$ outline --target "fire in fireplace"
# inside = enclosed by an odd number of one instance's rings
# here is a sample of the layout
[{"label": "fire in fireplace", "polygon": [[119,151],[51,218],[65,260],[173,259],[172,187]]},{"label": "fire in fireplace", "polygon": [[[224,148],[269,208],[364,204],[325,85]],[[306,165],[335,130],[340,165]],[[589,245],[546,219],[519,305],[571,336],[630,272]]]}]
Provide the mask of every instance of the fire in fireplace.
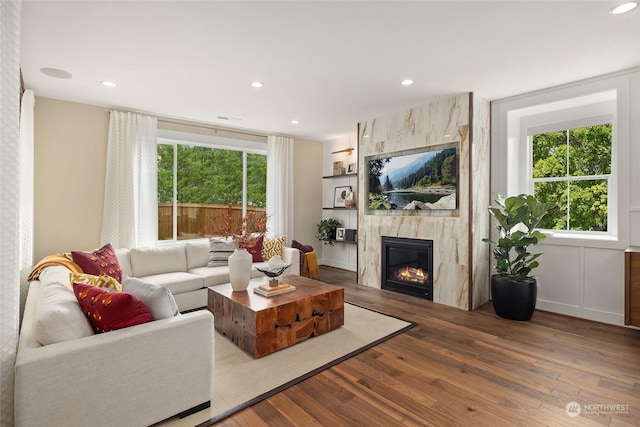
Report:
[{"label": "fire in fireplace", "polygon": [[398,280],[411,283],[425,284],[428,279],[428,273],[426,273],[420,268],[416,268],[405,266],[405,267],[395,271],[394,277]]},{"label": "fire in fireplace", "polygon": [[433,259],[433,240],[401,238],[382,236],[382,276],[381,288],[424,298],[433,301],[433,283],[432,279]]}]

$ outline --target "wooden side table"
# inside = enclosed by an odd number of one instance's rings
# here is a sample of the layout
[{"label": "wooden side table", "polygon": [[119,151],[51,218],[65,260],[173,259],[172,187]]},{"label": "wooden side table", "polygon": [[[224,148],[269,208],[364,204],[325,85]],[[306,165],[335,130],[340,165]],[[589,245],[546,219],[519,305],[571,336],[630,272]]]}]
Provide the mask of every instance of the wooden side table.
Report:
[{"label": "wooden side table", "polygon": [[208,287],[208,309],[214,314],[214,326],[216,330],[230,339],[239,347],[251,355],[257,358],[337,328],[344,324],[344,288],[295,275],[286,275],[280,281],[295,286],[296,291],[270,297],[261,296],[253,293],[253,287],[266,283],[264,278],[252,279],[246,292],[233,292],[229,284]]},{"label": "wooden side table", "polygon": [[640,327],[640,247],[629,247],[625,252],[625,324]]}]

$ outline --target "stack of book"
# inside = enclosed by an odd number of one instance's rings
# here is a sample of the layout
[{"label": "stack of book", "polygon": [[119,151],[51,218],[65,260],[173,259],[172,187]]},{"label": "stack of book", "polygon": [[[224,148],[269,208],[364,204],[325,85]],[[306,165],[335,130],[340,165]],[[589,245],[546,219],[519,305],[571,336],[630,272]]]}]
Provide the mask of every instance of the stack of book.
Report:
[{"label": "stack of book", "polygon": [[253,288],[254,293],[264,296],[269,297],[289,292],[295,291],[296,287],[292,285],[285,284],[281,284],[277,286],[272,287],[267,284],[261,285]]}]

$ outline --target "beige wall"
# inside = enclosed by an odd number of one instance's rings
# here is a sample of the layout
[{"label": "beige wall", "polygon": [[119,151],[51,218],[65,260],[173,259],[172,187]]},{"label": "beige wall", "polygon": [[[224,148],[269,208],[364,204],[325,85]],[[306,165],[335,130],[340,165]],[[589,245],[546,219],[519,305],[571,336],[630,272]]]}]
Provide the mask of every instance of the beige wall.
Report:
[{"label": "beige wall", "polygon": [[[95,106],[37,97],[35,107],[35,193],[34,260],[37,261],[48,254],[73,250],[89,250],[99,246],[104,194],[104,181],[109,118],[109,109]],[[321,216],[321,172],[322,144],[314,141],[296,140],[294,151],[294,201],[295,211],[294,222],[295,232],[293,238],[307,244],[314,244],[315,226]]]},{"label": "beige wall", "polygon": [[73,250],[87,250],[97,247],[99,243],[104,194],[104,182],[109,115],[108,109],[104,108],[38,97],[35,103],[35,170],[34,261],[52,253]]},{"label": "beige wall", "polygon": [[322,246],[315,237],[316,231],[316,224],[320,222],[322,215],[322,160],[322,143],[314,141],[296,139],[294,147],[294,206],[295,210],[294,225],[294,234],[292,238],[303,244],[312,245],[320,257]]}]

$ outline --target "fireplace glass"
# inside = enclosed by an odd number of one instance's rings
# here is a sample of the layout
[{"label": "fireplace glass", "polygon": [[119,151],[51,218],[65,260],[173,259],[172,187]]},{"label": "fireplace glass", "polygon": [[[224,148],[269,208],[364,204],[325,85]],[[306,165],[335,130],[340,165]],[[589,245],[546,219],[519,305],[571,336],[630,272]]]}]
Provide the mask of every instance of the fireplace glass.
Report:
[{"label": "fireplace glass", "polygon": [[430,300],[433,300],[433,240],[428,240],[388,237],[382,236],[382,279],[381,288],[407,294]]}]

